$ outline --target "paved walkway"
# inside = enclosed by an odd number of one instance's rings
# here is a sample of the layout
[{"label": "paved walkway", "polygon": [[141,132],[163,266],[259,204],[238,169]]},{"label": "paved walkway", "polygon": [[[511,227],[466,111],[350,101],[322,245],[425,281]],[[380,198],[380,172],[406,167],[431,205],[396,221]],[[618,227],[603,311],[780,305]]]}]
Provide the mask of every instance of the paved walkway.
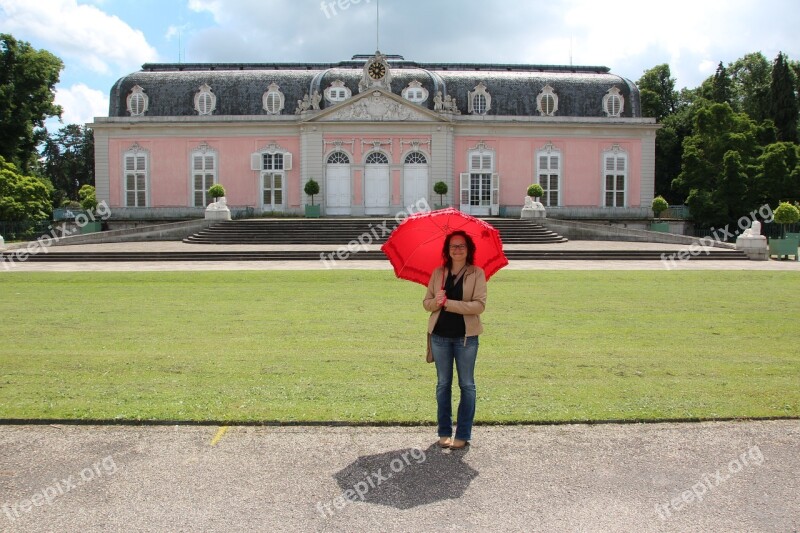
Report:
[{"label": "paved walkway", "polygon": [[475,427],[473,445],[465,451],[443,451],[434,446],[434,428],[230,427],[151,427],[9,426],[0,431],[0,530],[8,532],[69,531],[273,531],[280,532],[337,531],[403,532],[416,531],[746,532],[798,532],[800,524],[800,421],[630,425]]},{"label": "paved walkway", "polygon": [[[326,261],[220,261],[112,262],[83,263],[79,262],[16,262],[12,264],[4,263],[0,269],[0,274],[4,271],[174,271],[197,270],[315,270],[340,269],[391,270],[389,261],[359,260],[357,251],[348,260]],[[511,261],[507,268],[513,270],[748,270],[800,271],[800,261],[738,261],[705,259],[701,261],[605,260],[563,260]],[[65,252],[177,251],[190,252],[215,251],[240,251],[306,250],[334,251],[342,247],[337,245],[207,245],[189,244],[178,241],[140,242],[61,246],[51,247],[47,253],[54,254]],[[504,245],[506,249],[531,250],[622,250],[691,251],[713,254],[724,250],[719,248],[693,248],[683,245],[605,241],[570,241],[557,244],[542,244]],[[365,247],[370,250],[380,250],[379,245]]]}]

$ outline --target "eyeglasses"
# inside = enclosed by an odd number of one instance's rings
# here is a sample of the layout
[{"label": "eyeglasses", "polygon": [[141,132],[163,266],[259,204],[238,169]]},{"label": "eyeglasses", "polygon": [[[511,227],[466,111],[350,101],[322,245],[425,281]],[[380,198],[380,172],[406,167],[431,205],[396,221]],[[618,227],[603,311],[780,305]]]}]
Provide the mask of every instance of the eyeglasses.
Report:
[{"label": "eyeglasses", "polygon": [[449,246],[450,250],[464,250],[468,247],[467,246],[466,244],[457,244],[455,245],[451,245]]}]

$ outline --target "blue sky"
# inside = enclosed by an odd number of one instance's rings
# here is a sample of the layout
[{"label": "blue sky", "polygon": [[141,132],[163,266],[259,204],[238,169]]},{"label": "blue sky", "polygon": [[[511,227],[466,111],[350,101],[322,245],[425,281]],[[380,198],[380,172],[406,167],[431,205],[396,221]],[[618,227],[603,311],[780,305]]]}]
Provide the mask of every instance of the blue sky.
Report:
[{"label": "blue sky", "polygon": [[[624,3],[598,2],[594,0],[553,0],[546,2],[523,0],[380,0],[380,51],[403,55],[406,59],[424,62],[477,62],[605,65],[615,73],[636,81],[646,69],[668,62],[679,87],[695,87],[714,72],[719,61],[729,64],[749,52],[760,51],[771,61],[780,50],[796,61],[800,58],[800,42],[796,27],[800,17],[800,4],[792,0],[719,0]],[[57,102],[64,107],[63,123],[87,123],[94,117],[107,115],[109,89],[119,77],[139,69],[144,62],[334,62],[376,50],[376,0],[0,0],[0,31],[57,55],[66,63],[57,90]]]}]

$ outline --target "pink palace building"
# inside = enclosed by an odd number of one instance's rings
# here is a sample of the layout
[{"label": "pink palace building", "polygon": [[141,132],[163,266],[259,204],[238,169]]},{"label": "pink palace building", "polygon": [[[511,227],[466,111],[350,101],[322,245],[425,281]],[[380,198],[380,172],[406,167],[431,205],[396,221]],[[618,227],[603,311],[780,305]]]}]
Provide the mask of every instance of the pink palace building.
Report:
[{"label": "pink palace building", "polygon": [[[377,52],[334,64],[306,63],[236,64],[144,64],[141,70],[121,78],[111,89],[109,117],[94,120],[97,196],[111,207],[112,218],[144,220],[201,217],[210,199],[206,192],[213,183],[223,184],[233,215],[243,216],[274,212],[302,214],[312,199],[304,194],[304,183],[314,178],[322,190],[314,199],[325,216],[392,216],[424,198],[433,206],[447,203],[475,216],[518,216],[529,184],[541,183],[549,217],[640,218],[648,216],[654,191],[655,119],[642,117],[637,86],[601,67],[484,64],[422,64]],[[442,200],[432,189],[435,182],[444,181],[450,189]]]}]

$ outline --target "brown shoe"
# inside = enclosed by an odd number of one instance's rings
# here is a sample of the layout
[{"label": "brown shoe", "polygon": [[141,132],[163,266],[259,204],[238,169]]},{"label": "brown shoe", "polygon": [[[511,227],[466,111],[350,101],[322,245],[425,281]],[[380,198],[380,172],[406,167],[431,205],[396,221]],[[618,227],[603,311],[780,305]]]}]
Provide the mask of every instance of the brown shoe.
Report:
[{"label": "brown shoe", "polygon": [[458,439],[453,439],[450,445],[450,449],[463,449],[469,446],[469,441],[462,440]]},{"label": "brown shoe", "polygon": [[442,448],[447,448],[451,447],[452,443],[452,438],[450,437],[440,437],[439,441],[438,442],[438,446]]}]

